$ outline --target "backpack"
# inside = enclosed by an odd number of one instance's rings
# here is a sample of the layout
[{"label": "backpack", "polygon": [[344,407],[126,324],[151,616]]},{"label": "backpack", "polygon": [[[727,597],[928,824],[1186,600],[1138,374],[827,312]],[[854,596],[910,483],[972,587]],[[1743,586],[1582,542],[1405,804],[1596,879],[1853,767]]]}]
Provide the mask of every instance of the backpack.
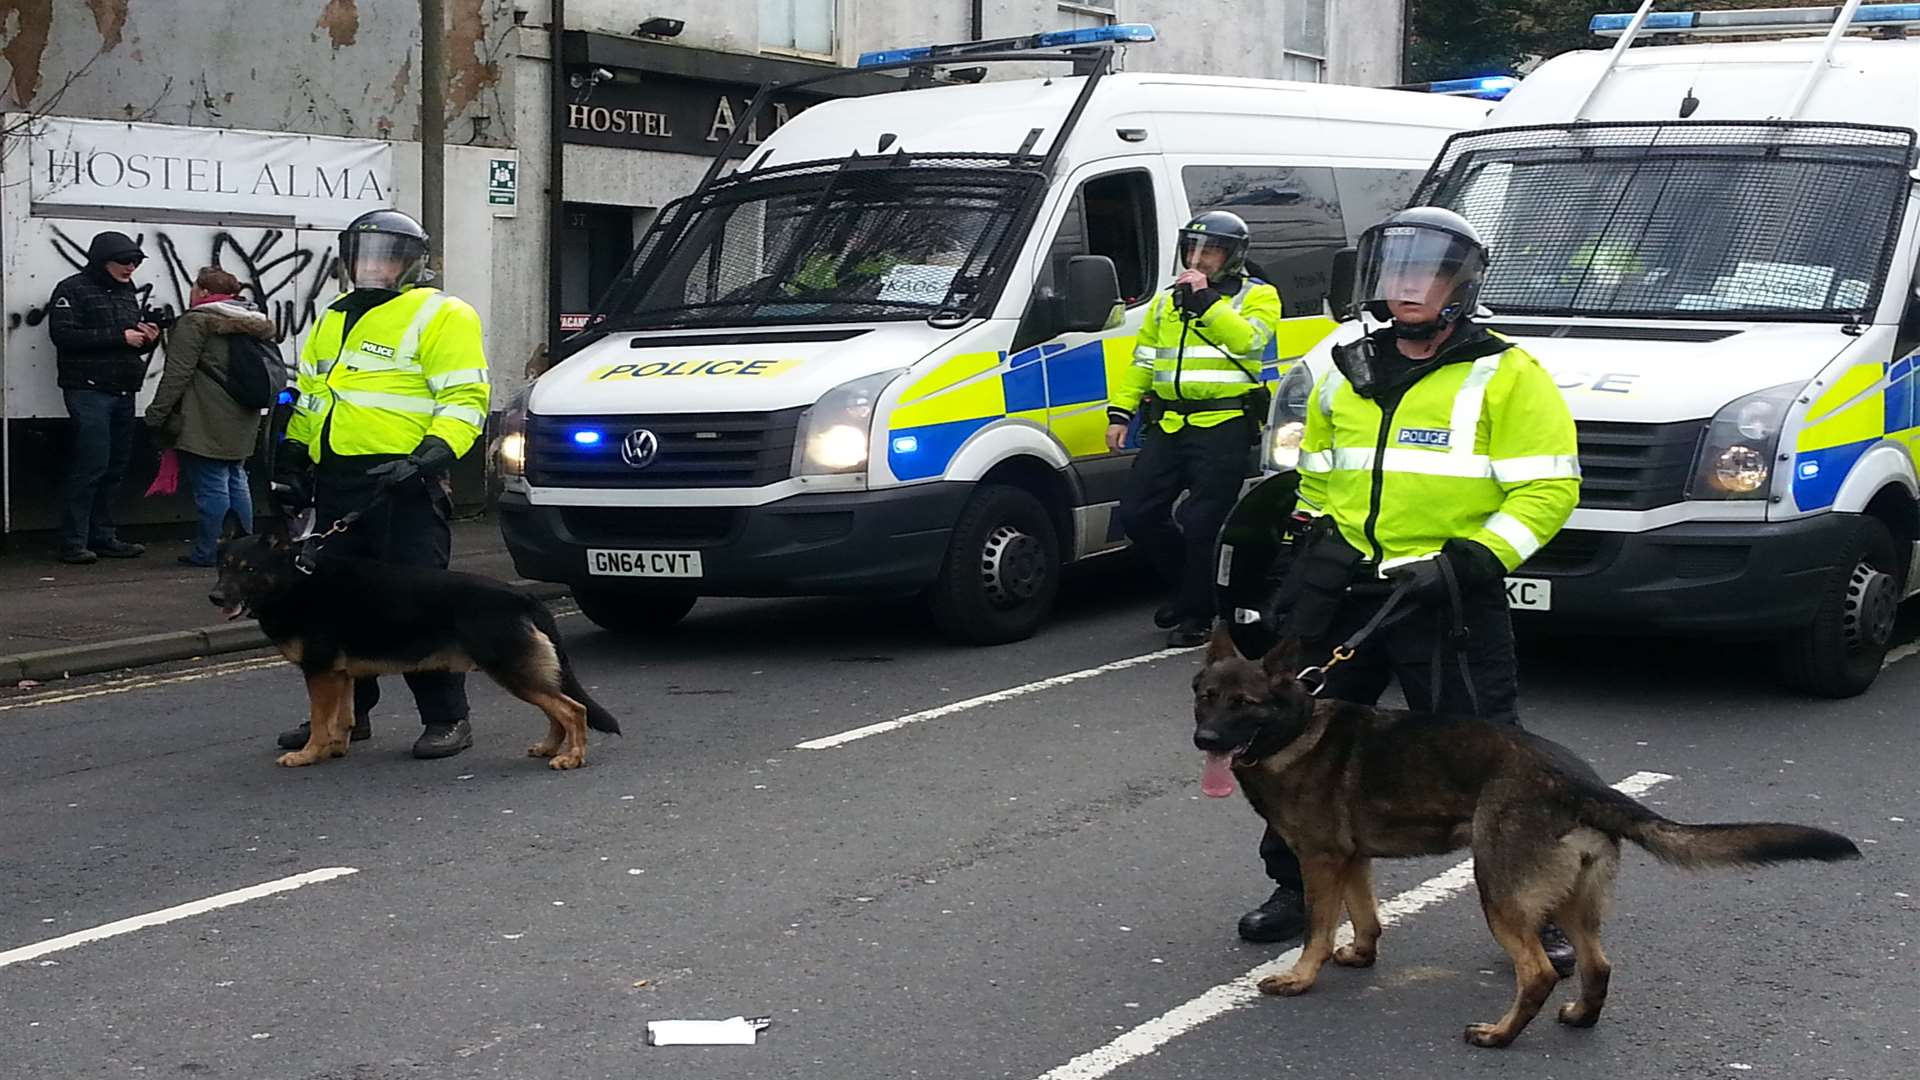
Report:
[{"label": "backpack", "polygon": [[273,405],[279,392],[288,385],[290,372],[276,344],[247,334],[228,334],[229,362],[222,388],[237,404],[245,408],[268,408]]}]

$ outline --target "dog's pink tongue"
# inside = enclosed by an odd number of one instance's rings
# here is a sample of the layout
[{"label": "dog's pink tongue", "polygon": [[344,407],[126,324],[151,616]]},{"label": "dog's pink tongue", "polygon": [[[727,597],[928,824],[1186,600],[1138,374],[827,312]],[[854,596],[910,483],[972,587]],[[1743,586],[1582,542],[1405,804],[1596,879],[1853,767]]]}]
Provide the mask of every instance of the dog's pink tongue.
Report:
[{"label": "dog's pink tongue", "polygon": [[1229,754],[1210,752],[1206,753],[1201,785],[1204,795],[1216,798],[1231,796],[1235,790],[1235,783],[1231,768],[1231,759]]}]

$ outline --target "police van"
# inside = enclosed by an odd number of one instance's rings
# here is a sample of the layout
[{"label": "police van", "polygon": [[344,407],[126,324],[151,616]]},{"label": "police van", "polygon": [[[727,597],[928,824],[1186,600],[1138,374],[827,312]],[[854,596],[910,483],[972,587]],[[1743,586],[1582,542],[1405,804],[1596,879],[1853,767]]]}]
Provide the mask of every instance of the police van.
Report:
[{"label": "police van", "polygon": [[1271,381],[1333,327],[1322,308],[1333,254],[1407,199],[1446,136],[1482,121],[1490,104],[1467,97],[1300,83],[1111,71],[1118,45],[1152,40],[1151,28],[1130,24],[1015,40],[870,53],[855,70],[884,71],[1009,60],[1071,65],[1052,77],[940,85],[830,101],[797,114],[723,176],[719,160],[694,194],[664,209],[568,357],[537,380],[500,442],[502,531],[520,574],[570,585],[588,618],[604,627],[641,633],[674,625],[701,596],[922,593],[937,626],[964,642],[1005,642],[1030,635],[1051,609],[1063,566],[1124,547],[1113,513],[1134,452],[1109,453],[1104,443],[1109,387],[1128,364],[1146,303],[1175,276],[1174,234],[1194,213],[1223,207],[1243,216],[1255,234],[1250,257],[1283,293],[1286,317],[1262,370]]},{"label": "police van", "polygon": [[[1518,620],[1776,642],[1779,669],[1792,687],[1823,696],[1860,694],[1881,670],[1899,603],[1919,588],[1915,466],[1920,300],[1916,298],[1916,129],[1920,129],[1920,42],[1901,35],[1920,21],[1920,3],[1744,11],[1652,12],[1650,2],[1636,13],[1596,16],[1593,31],[1619,37],[1612,50],[1576,52],[1549,60],[1500,102],[1483,128],[1451,137],[1413,200],[1463,213],[1491,249],[1491,268],[1482,298],[1493,328],[1529,350],[1557,379],[1577,421],[1583,496],[1567,527],[1521,567],[1508,589]],[[1291,466],[1309,377],[1330,369],[1330,346],[1361,331],[1345,322],[1277,392],[1267,466]],[[1760,40],[1698,42],[1709,34]]]}]

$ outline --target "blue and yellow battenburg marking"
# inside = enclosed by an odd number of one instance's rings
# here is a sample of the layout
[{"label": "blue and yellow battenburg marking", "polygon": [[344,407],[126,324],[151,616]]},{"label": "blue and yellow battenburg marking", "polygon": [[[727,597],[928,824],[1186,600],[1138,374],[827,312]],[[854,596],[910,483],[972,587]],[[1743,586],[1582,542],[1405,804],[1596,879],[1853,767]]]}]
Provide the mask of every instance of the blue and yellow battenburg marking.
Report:
[{"label": "blue and yellow battenburg marking", "polygon": [[703,360],[655,361],[601,366],[588,372],[587,381],[595,382],[657,378],[730,376],[739,377],[766,377],[780,374],[797,366],[799,360],[750,360],[738,358],[718,358]]},{"label": "blue and yellow battenburg marking", "polygon": [[1795,502],[1802,511],[1830,507],[1851,468],[1870,447],[1889,439],[1909,445],[1920,439],[1920,427],[1916,427],[1916,374],[1920,372],[1920,353],[1886,363],[1863,363],[1846,370],[1808,409],[1805,423],[1796,437],[1792,480]]},{"label": "blue and yellow battenburg marking", "polygon": [[[889,416],[888,461],[895,478],[906,481],[943,476],[954,455],[975,433],[998,422],[1026,423],[1047,430],[1075,458],[1104,455],[1110,387],[1117,384],[1131,364],[1136,338],[1130,335],[1090,341],[1074,347],[1050,343],[1015,352],[978,352],[952,356],[910,384]],[[1326,318],[1284,319],[1261,364],[1262,381],[1273,382],[1336,325]]]}]

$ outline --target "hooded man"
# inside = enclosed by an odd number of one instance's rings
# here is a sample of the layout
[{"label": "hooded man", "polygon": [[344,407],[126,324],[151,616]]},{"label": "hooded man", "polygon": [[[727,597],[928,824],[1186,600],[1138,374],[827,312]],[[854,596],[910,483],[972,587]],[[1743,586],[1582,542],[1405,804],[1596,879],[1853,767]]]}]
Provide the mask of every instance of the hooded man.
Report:
[{"label": "hooded man", "polygon": [[111,506],[128,463],[135,421],[134,398],[143,383],[152,352],[160,337],[161,328],[147,321],[132,279],[145,256],[138,244],[123,233],[106,230],[89,243],[87,267],[57,284],[49,300],[49,333],[56,351],[58,380],[72,425],[61,529],[61,562],[84,565],[101,557],[130,558],[142,555],[145,547],[116,538]]}]

